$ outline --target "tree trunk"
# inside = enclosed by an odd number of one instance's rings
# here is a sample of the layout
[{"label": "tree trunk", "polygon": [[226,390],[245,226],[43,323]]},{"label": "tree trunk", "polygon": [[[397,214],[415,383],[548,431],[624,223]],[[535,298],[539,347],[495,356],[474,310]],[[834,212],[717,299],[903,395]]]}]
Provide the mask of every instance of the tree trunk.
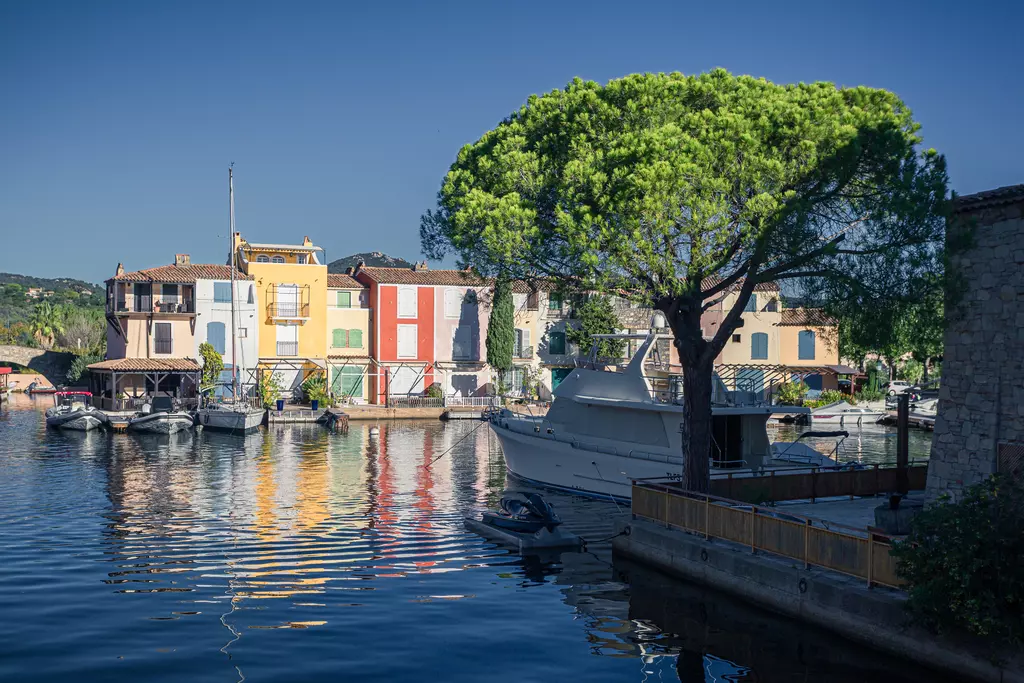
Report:
[{"label": "tree trunk", "polygon": [[713,363],[696,363],[689,365],[684,363],[684,411],[681,426],[684,454],[683,487],[688,490],[704,493],[708,493],[710,486],[710,469],[712,418],[712,407],[711,400],[713,373]]}]

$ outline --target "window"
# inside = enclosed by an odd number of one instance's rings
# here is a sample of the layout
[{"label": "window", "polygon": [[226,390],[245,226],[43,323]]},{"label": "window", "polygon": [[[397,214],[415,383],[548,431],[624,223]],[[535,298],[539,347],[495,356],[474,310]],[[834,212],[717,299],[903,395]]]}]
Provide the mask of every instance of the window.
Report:
[{"label": "window", "polygon": [[243,327],[239,327],[236,332],[237,336],[237,338],[247,338],[247,328]]},{"label": "window", "polygon": [[514,351],[513,356],[516,358],[532,358],[533,352],[530,342],[530,329],[516,328],[515,333]]},{"label": "window", "polygon": [[459,288],[447,287],[444,293],[444,313],[446,318],[455,319],[460,318],[461,310],[462,296]]},{"label": "window", "polygon": [[307,255],[305,254],[301,254],[297,255],[297,263],[300,264],[306,264],[307,262]]},{"label": "window", "polygon": [[297,324],[280,323],[276,325],[276,347],[278,357],[293,356],[298,356],[298,328]]},{"label": "window", "polygon": [[224,355],[226,346],[225,339],[225,324],[222,322],[207,322],[207,341],[214,349],[219,354]]},{"label": "window", "polygon": [[254,295],[254,285],[249,286],[247,302],[249,304],[255,304]]},{"label": "window", "polygon": [[768,301],[765,311],[770,312],[778,312],[778,299],[773,298]]},{"label": "window", "polygon": [[566,354],[566,336],[564,332],[549,332],[549,346],[548,353],[554,355]]},{"label": "window", "polygon": [[278,264],[283,264],[285,263],[285,259],[284,257],[279,255],[276,255],[271,258],[271,263]]},{"label": "window", "polygon": [[154,328],[154,352],[160,354],[171,354],[173,349],[172,340],[172,328],[171,323],[155,323]]},{"label": "window", "polygon": [[231,282],[214,282],[214,302],[221,303],[231,303],[232,298],[231,293]]},{"label": "window", "polygon": [[757,303],[756,294],[752,294],[748,300],[744,309],[744,312],[757,312]]},{"label": "window", "polygon": [[550,294],[548,302],[548,309],[551,311],[561,311],[562,307],[562,296],[559,294]]},{"label": "window", "polygon": [[815,332],[810,330],[801,330],[798,335],[798,360],[815,360]]},{"label": "window", "polygon": [[759,332],[751,334],[751,359],[757,360],[760,359],[768,359],[768,334]]},{"label": "window", "polygon": [[257,256],[256,261],[258,263],[269,263],[270,261],[269,257],[266,255],[262,255],[262,254]]},{"label": "window", "polygon": [[297,285],[289,284],[277,285],[276,292],[277,303],[276,304],[276,315],[280,317],[291,318],[299,317],[299,294]]},{"label": "window", "polygon": [[345,291],[337,291],[336,307],[341,308],[351,308],[352,304],[351,296],[351,292]]},{"label": "window", "polygon": [[356,329],[334,329],[332,332],[332,348],[362,348],[362,330]]},{"label": "window", "polygon": [[344,366],[335,369],[332,385],[332,391],[336,396],[347,397],[362,397],[363,393],[363,381],[364,371],[362,367],[352,366]]},{"label": "window", "polygon": [[161,299],[166,302],[177,302],[178,298],[178,285],[168,284],[163,284],[161,290]]},{"label": "window", "polygon": [[525,309],[527,304],[527,294],[513,293],[513,308],[517,313]]},{"label": "window", "polygon": [[737,343],[741,342],[741,335],[739,334],[733,334],[732,337],[732,342]]},{"label": "window", "polygon": [[398,317],[403,318],[416,318],[418,305],[417,296],[417,287],[399,287],[398,294]]},{"label": "window", "polygon": [[397,334],[397,355],[399,359],[410,358],[416,358],[417,354],[417,325],[398,325]]}]

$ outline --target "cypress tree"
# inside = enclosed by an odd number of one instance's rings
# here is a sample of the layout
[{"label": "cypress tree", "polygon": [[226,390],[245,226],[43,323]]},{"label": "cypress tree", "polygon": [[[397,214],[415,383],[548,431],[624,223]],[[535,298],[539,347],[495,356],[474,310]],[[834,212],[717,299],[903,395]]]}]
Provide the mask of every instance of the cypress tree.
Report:
[{"label": "cypress tree", "polygon": [[489,317],[489,326],[486,340],[487,362],[499,374],[512,369],[512,362],[515,339],[514,308],[510,281],[507,276],[499,276],[495,283],[492,305]]}]

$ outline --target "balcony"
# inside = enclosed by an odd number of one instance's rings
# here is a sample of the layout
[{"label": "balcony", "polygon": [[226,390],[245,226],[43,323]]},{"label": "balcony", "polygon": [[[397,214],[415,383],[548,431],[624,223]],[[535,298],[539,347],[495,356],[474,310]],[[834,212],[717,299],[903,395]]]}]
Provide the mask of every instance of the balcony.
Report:
[{"label": "balcony", "polygon": [[309,318],[309,304],[289,301],[268,302],[267,309],[267,316],[273,319],[283,319],[288,320],[305,319]]},{"label": "balcony", "polygon": [[534,355],[534,348],[532,345],[528,346],[521,346],[517,345],[513,351],[513,357],[516,359],[532,359]]},{"label": "balcony", "polygon": [[120,315],[129,314],[174,314],[195,315],[195,304],[193,298],[164,300],[148,295],[133,296],[129,295],[127,298],[119,300],[113,308],[108,304],[108,314]]},{"label": "balcony", "polygon": [[277,357],[293,357],[298,355],[298,342],[287,342],[280,341],[276,343]]}]

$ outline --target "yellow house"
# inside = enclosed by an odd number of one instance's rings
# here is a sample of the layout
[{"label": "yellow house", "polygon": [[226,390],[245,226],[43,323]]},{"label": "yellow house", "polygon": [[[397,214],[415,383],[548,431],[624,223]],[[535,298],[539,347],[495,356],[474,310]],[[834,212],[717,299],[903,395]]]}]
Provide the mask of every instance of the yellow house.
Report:
[{"label": "yellow house", "polygon": [[278,373],[286,391],[297,388],[309,373],[327,368],[327,322],[325,313],[327,306],[328,276],[323,250],[305,237],[300,245],[249,243],[235,232],[236,252],[239,270],[253,277],[255,283],[257,318],[260,322],[259,345],[260,368]]},{"label": "yellow house", "polygon": [[[783,310],[779,325],[781,345],[780,364],[789,368],[810,367],[820,368],[839,365],[838,328],[836,320],[817,309],[794,308]],[[804,380],[812,389],[837,389],[837,376],[833,371],[808,375]]]},{"label": "yellow house", "polygon": [[326,336],[327,358],[332,394],[341,400],[358,403],[367,402],[369,394],[367,376],[371,366],[371,342],[372,338],[370,324],[369,287],[348,274],[328,274],[328,281],[326,317]]},{"label": "yellow house", "polygon": [[[716,361],[721,364],[776,365],[780,363],[782,343],[779,326],[783,315],[778,286],[773,283],[765,283],[758,286],[751,295],[742,314],[743,325],[734,331]],[[717,324],[721,323],[712,316],[705,316],[703,320],[705,337],[712,337],[717,331]],[[739,292],[731,291],[725,297],[722,304],[723,311],[730,311],[736,302]]]}]

